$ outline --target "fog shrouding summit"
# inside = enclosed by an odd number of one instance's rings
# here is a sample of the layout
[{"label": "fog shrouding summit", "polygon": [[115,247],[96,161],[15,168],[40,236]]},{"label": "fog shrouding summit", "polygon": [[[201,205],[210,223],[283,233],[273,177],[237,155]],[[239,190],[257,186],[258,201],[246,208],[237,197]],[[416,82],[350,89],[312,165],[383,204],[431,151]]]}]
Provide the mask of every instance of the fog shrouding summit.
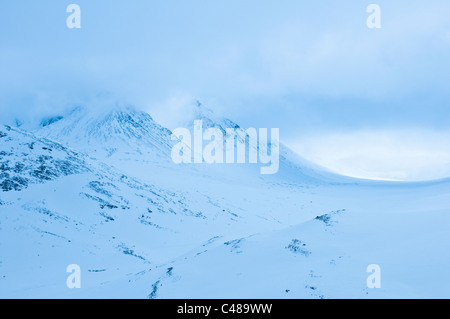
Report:
[{"label": "fog shrouding summit", "polygon": [[[152,3],[142,0],[132,2],[120,0],[76,1],[81,9],[81,29],[68,29],[65,22],[68,15],[65,4],[52,0],[33,2],[19,0],[2,3],[0,14],[0,69],[0,106],[3,122],[10,123],[48,116],[79,104],[93,103],[106,96],[142,107],[168,128],[172,128],[171,118],[180,118],[186,100],[198,98],[217,111],[228,115],[247,127],[279,127],[282,139],[307,158],[314,159],[338,139],[341,144],[354,143],[352,150],[364,144],[373,155],[371,160],[340,148],[330,162],[319,158],[320,163],[343,173],[367,177],[380,177],[404,179],[422,179],[444,177],[448,174],[445,164],[427,159],[415,160],[413,153],[430,151],[418,140],[405,141],[400,138],[401,132],[426,132],[444,142],[450,125],[449,103],[450,63],[448,52],[450,48],[450,3],[443,1],[376,1],[381,8],[381,29],[367,29],[367,5],[358,1],[317,3],[288,0],[281,4],[268,1],[232,1],[208,3],[196,0]],[[392,143],[409,144],[407,152],[395,153],[397,148],[381,149],[382,153],[394,152],[393,158],[377,158],[377,151],[384,143],[374,143],[361,132],[387,134]],[[415,165],[402,174],[395,174],[397,160],[404,156]],[[442,158],[448,158],[448,146],[437,144],[433,154],[446,153]],[[316,148],[294,147],[306,138]],[[439,165],[439,170],[431,173],[425,167]],[[384,163],[385,168],[371,164],[379,160]],[[345,139],[350,134],[358,136],[356,140]]]}]

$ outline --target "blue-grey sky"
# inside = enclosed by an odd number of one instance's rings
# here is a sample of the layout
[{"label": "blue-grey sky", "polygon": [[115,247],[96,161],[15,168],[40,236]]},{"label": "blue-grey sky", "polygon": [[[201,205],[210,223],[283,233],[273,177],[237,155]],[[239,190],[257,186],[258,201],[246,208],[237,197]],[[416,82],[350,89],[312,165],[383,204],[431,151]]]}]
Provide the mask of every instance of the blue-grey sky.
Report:
[{"label": "blue-grey sky", "polygon": [[[450,176],[449,136],[450,126],[450,1],[403,0],[395,1],[309,1],[287,0],[278,1],[234,0],[222,1],[74,0],[70,1],[56,0],[0,0],[0,110],[4,121],[37,116],[103,97],[126,101],[144,109],[172,129],[188,100],[195,98],[245,126],[264,127],[279,127],[282,139],[305,157],[342,173],[364,177],[402,179],[423,179]],[[81,8],[81,29],[68,29],[66,25],[66,6],[76,2]],[[381,8],[381,29],[368,29],[366,6],[376,2]],[[417,164],[412,168],[400,167],[405,158]],[[416,136],[433,136],[433,144],[411,136]],[[427,160],[413,155],[418,152],[427,153]],[[439,172],[428,173],[430,166],[439,166]],[[396,145],[410,145],[401,154]],[[390,142],[380,142],[375,136],[385,136]],[[438,157],[440,153],[440,165],[432,161]],[[367,167],[356,172],[355,166]]]}]

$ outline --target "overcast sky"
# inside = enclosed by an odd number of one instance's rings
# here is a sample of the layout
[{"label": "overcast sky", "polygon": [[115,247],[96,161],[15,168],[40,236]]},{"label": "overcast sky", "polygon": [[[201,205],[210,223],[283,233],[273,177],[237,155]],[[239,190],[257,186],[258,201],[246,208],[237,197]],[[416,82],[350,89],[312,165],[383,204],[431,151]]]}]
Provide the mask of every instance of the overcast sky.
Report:
[{"label": "overcast sky", "polygon": [[[146,110],[165,125],[172,129],[187,103],[195,98],[246,127],[279,127],[282,140],[308,159],[345,174],[362,177],[390,179],[426,179],[450,176],[450,1],[344,1],[314,1],[284,0],[279,1],[233,0],[222,1],[74,0],[70,1],[56,0],[0,0],[0,109],[4,122],[56,112],[70,106],[106,97],[128,102]],[[68,29],[66,25],[66,8],[71,2],[81,6],[81,29]],[[368,29],[366,8],[371,2],[381,6],[381,29]]]}]

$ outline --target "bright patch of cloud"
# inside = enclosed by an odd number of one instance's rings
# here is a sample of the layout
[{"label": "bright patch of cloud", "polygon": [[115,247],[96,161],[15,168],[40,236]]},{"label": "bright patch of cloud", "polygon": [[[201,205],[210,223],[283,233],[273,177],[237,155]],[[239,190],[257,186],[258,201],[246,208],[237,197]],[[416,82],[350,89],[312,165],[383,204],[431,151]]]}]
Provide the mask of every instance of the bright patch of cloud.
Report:
[{"label": "bright patch of cloud", "polygon": [[305,137],[289,144],[294,150],[307,159],[338,173],[359,178],[380,179],[412,181],[413,180],[429,180],[450,177],[450,132],[441,132],[418,130],[404,130],[392,131],[359,131],[347,133],[318,135]]}]

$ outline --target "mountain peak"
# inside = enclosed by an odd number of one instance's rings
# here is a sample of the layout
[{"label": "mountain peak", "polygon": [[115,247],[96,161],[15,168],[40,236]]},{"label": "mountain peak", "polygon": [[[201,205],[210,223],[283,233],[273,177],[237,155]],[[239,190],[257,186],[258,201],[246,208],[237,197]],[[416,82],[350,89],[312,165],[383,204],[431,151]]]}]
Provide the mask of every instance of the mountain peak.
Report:
[{"label": "mountain peak", "polygon": [[65,144],[89,153],[104,153],[108,158],[114,153],[127,154],[151,152],[156,154],[160,151],[167,152],[171,146],[170,131],[155,123],[150,115],[129,105],[114,104],[109,108],[101,107],[97,108],[84,106],[79,106],[72,109],[66,116],[60,116],[58,121],[46,121],[35,133],[40,136],[63,142]]},{"label": "mountain peak", "polygon": [[192,127],[195,120],[202,120],[203,128],[218,127],[223,131],[227,128],[239,128],[239,126],[231,120],[218,114],[210,108],[208,107],[198,100],[195,100],[192,107],[193,109],[191,117],[184,121],[184,125],[189,126],[187,127]]},{"label": "mountain peak", "polygon": [[112,120],[116,117],[123,116],[124,114],[141,116],[144,115],[150,118],[152,117],[146,113],[139,110],[133,106],[129,104],[123,104],[115,103],[110,105],[104,106],[94,106],[80,105],[75,107],[70,110],[66,116],[71,117],[88,117],[94,119],[100,120],[101,118],[106,119]]},{"label": "mountain peak", "polygon": [[195,100],[194,107],[194,116],[196,119],[209,118],[213,118],[217,117],[213,110],[207,107],[198,100]]}]

